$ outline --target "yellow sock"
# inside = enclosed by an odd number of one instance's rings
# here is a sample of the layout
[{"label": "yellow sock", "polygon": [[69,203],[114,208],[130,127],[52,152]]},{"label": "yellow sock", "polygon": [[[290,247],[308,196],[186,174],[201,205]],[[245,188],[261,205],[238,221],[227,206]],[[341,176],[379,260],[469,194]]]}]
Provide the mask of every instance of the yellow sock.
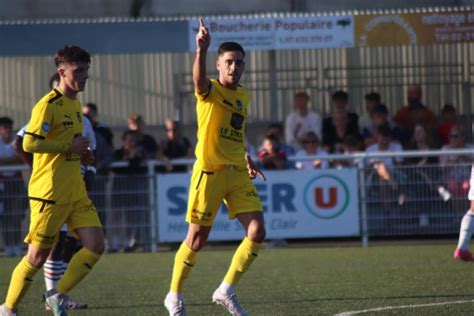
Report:
[{"label": "yellow sock", "polygon": [[57,285],[57,290],[61,293],[65,294],[71,290],[75,286],[90,272],[99,259],[101,255],[93,252],[85,248],[83,248],[75,254],[72,258],[65,273]]},{"label": "yellow sock", "polygon": [[195,265],[197,252],[195,252],[187,246],[185,242],[183,242],[180,247],[176,254],[174,264],[172,278],[171,282],[170,291],[178,294],[182,292],[184,284],[184,280],[189,276],[194,265]]},{"label": "yellow sock", "polygon": [[34,275],[36,274],[39,269],[31,264],[24,256],[22,259],[13,271],[10,284],[5,303],[6,307],[10,309],[15,309],[18,305],[32,284]]},{"label": "yellow sock", "polygon": [[233,257],[231,264],[227,273],[224,279],[226,283],[233,286],[237,284],[244,272],[247,271],[251,264],[255,259],[258,255],[258,253],[261,248],[262,244],[260,243],[254,242],[245,237],[236,251]]}]

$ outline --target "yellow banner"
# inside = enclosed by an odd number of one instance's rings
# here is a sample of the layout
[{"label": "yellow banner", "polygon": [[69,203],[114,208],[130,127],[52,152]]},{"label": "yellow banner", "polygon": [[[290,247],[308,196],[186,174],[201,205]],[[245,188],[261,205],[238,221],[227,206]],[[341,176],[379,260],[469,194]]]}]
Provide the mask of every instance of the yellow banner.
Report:
[{"label": "yellow banner", "polygon": [[391,46],[408,45],[443,44],[452,43],[469,42],[474,41],[474,11],[469,11],[444,12],[432,13],[413,13],[386,15],[365,15],[355,16],[355,42],[357,47]]}]

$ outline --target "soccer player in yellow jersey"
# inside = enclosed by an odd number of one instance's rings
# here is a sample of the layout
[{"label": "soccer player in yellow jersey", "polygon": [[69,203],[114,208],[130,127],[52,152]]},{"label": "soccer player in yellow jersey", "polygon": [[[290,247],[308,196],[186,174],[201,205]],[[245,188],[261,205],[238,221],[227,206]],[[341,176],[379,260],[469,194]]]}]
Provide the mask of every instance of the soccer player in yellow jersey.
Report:
[{"label": "soccer player in yellow jersey", "polygon": [[83,248],[73,256],[64,275],[55,288],[45,293],[44,300],[51,308],[55,315],[67,315],[66,308],[68,301],[66,294],[86,276],[99,259],[104,250],[104,238],[101,224],[94,206],[88,197],[80,170],[80,162],[91,163],[94,155],[88,148],[88,140],[82,136],[83,126],[81,104],[76,98],[77,94],[85,89],[90,62],[90,54],[78,46],[68,45],[56,53],[55,62],[60,78],[59,86],[44,96],[34,107],[23,142],[24,150],[34,154],[33,169],[29,185],[29,194],[31,214],[30,228],[25,240],[29,245],[27,254],[16,267],[13,272],[5,302],[0,308],[0,315],[16,315],[18,306],[30,286],[37,271],[42,267],[58,237],[61,226],[66,223],[70,231],[82,240]]},{"label": "soccer player in yellow jersey", "polygon": [[224,307],[233,315],[248,315],[247,311],[240,305],[236,297],[234,287],[257,256],[265,236],[264,220],[261,203],[255,187],[250,180],[259,175],[265,180],[264,176],[245,152],[245,128],[247,108],[250,98],[250,93],[238,84],[245,67],[245,53],[240,44],[233,42],[225,42],[220,45],[216,65],[219,75],[217,80],[209,80],[206,75],[206,54],[211,41],[208,30],[200,19],[200,27],[196,39],[197,46],[193,72],[193,78],[197,100],[198,141],[195,153],[197,158],[193,170],[190,186],[188,206],[186,219],[189,223],[188,232],[175,257],[171,286],[164,303],[170,315],[185,315],[183,288],[184,281],[189,275],[196,261],[197,254],[207,241],[215,216],[223,200],[227,205],[230,219],[237,218],[245,230],[246,235],[235,253],[228,271],[221,284],[215,291],[212,297],[214,302]]}]

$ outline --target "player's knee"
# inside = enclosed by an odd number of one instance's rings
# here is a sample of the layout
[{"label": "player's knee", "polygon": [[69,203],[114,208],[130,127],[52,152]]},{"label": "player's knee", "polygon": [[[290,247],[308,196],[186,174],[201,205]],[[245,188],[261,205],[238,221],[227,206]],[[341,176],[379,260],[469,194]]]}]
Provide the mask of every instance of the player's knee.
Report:
[{"label": "player's knee", "polygon": [[39,268],[43,266],[43,265],[46,261],[49,255],[50,249],[41,249],[37,251],[33,251],[29,250],[26,256],[27,261],[32,265]]},{"label": "player's knee", "polygon": [[209,231],[207,230],[200,230],[188,235],[186,242],[189,247],[195,252],[200,251],[203,247],[207,241],[209,235]]},{"label": "player's knee", "polygon": [[252,241],[261,243],[262,242],[265,240],[266,234],[265,226],[262,224],[257,224],[249,226],[247,234],[247,238],[251,240]]}]

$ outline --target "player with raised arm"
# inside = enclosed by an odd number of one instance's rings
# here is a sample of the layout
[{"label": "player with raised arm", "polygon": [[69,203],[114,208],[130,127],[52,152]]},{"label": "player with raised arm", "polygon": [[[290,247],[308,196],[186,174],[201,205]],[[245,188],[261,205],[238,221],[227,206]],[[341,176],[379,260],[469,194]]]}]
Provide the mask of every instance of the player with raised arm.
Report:
[{"label": "player with raised arm", "polygon": [[473,255],[468,249],[471,238],[474,232],[474,164],[471,168],[470,185],[470,189],[468,194],[468,198],[470,201],[470,207],[467,211],[463,217],[461,221],[459,237],[458,244],[454,252],[454,259],[458,260],[467,261],[474,261]]},{"label": "player with raised arm", "polygon": [[99,259],[104,250],[104,237],[102,227],[96,209],[88,197],[80,169],[81,160],[87,164],[93,162],[93,154],[88,148],[88,140],[81,135],[83,127],[81,104],[76,98],[78,93],[84,90],[87,79],[90,62],[90,54],[78,46],[68,45],[56,53],[55,62],[60,78],[59,86],[52,90],[35,105],[25,135],[23,146],[25,151],[34,153],[32,173],[29,184],[29,192],[31,215],[30,228],[25,240],[29,245],[27,254],[13,271],[5,303],[0,308],[0,315],[16,315],[18,306],[31,285],[34,276],[48,258],[51,249],[58,237],[61,226],[66,222],[69,230],[82,240],[83,248],[73,256],[65,273],[55,288],[45,293],[43,297],[55,315],[67,315],[66,307],[68,302],[66,294],[88,274]]},{"label": "player with raised arm", "polygon": [[206,55],[211,40],[208,30],[201,19],[198,33],[196,37],[196,54],[193,70],[193,79],[197,101],[198,141],[195,152],[197,159],[194,165],[189,192],[189,198],[186,219],[189,224],[187,236],[176,253],[170,289],[164,303],[170,315],[186,315],[184,304],[183,285],[196,262],[197,254],[207,240],[220,204],[224,201],[227,206],[230,219],[237,218],[245,230],[246,235],[235,253],[228,271],[221,284],[212,295],[213,302],[223,306],[233,315],[248,315],[247,311],[240,305],[235,294],[235,285],[257,256],[265,236],[265,231],[262,207],[257,191],[251,180],[258,175],[264,179],[264,175],[255,165],[250,157],[245,151],[245,129],[247,110],[250,98],[250,93],[238,84],[245,67],[245,52],[237,42],[225,42],[220,45],[216,65],[219,74],[217,79],[208,79],[206,75]]}]

